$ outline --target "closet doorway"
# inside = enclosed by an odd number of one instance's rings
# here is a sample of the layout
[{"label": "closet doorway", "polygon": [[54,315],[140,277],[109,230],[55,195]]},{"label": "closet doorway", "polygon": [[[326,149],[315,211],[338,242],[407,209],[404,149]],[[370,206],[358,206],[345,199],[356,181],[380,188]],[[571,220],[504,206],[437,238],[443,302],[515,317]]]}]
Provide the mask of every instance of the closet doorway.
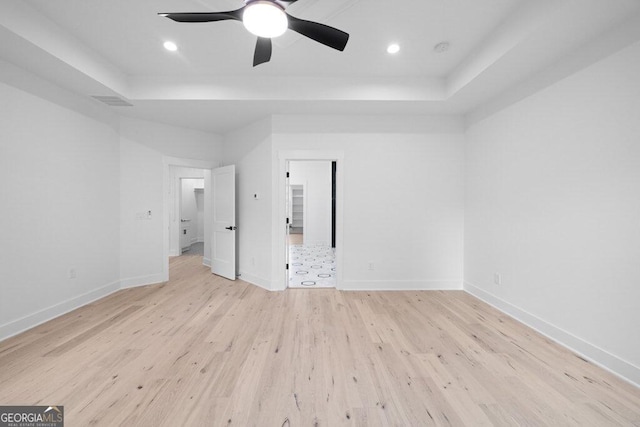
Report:
[{"label": "closet doorway", "polygon": [[336,288],[338,266],[336,260],[336,174],[337,170],[335,161],[327,160],[292,160],[287,163],[286,197],[287,227],[286,231],[287,273],[287,286],[291,288]]}]

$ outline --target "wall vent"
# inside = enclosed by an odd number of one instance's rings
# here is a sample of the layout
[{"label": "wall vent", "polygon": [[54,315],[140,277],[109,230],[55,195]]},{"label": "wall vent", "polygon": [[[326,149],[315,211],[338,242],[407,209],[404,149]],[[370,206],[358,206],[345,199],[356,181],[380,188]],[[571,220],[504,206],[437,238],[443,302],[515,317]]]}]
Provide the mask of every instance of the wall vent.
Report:
[{"label": "wall vent", "polygon": [[103,96],[95,95],[91,97],[101,102],[110,106],[119,107],[129,107],[134,105],[120,97],[114,96]]}]

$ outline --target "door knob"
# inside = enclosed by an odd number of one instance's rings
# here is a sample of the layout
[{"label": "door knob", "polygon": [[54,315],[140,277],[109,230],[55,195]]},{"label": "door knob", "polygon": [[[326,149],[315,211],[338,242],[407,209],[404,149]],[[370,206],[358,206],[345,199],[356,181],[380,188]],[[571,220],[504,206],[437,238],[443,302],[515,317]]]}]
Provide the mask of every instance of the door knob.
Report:
[{"label": "door knob", "polygon": [[225,229],[230,230],[237,230],[237,227],[235,226],[228,226],[230,227],[225,227]]}]

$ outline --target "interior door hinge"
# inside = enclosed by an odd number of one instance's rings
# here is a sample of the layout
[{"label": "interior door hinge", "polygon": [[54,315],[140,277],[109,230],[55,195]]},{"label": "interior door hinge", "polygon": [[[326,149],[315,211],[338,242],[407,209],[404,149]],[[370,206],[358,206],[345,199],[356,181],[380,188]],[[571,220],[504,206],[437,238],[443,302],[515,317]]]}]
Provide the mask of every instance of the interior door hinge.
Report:
[{"label": "interior door hinge", "polygon": [[286,218],[286,223],[288,226],[289,222],[289,218]]},{"label": "interior door hinge", "polygon": [[287,262],[286,266],[286,270],[289,270],[289,265]]},{"label": "interior door hinge", "polygon": [[286,174],[287,179],[288,178],[290,177],[290,173],[288,171]]}]

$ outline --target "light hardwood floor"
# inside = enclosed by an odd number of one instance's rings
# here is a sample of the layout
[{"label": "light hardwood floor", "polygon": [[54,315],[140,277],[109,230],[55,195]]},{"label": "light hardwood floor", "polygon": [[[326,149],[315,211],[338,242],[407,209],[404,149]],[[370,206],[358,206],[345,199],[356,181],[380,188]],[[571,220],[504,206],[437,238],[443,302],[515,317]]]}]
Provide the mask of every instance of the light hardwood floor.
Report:
[{"label": "light hardwood floor", "polygon": [[64,405],[67,426],[114,425],[137,426],[369,426],[594,425],[640,425],[640,390],[571,353],[463,292],[343,292],[325,289],[292,289],[274,294],[240,281],[232,282],[211,275],[199,257],[180,257],[172,259],[170,283],[122,291],[0,343],[0,404]]},{"label": "light hardwood floor", "polygon": [[289,234],[288,240],[289,239],[288,243],[292,245],[299,245],[303,244],[303,234]]}]

